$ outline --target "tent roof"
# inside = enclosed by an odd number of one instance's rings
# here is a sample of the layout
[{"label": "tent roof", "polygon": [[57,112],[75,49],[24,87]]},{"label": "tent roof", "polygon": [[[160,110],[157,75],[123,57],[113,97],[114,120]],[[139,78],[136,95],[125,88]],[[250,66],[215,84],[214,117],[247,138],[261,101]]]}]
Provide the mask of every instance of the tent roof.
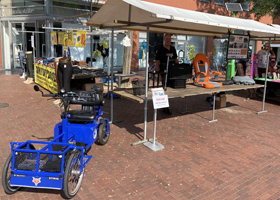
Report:
[{"label": "tent roof", "polygon": [[[253,20],[236,18],[200,12],[183,9],[137,0],[108,0],[100,9],[86,24],[88,26],[93,26],[103,28],[109,28],[114,27],[120,29],[146,31],[147,29],[146,24],[150,22],[149,29],[150,32],[168,33],[185,35],[208,36],[215,36],[219,37],[222,35],[227,34],[229,29],[234,30],[238,29],[246,31],[250,31],[251,36],[255,38],[262,37],[269,37],[280,36],[280,29],[275,28]],[[166,21],[166,24],[161,22]]]}]

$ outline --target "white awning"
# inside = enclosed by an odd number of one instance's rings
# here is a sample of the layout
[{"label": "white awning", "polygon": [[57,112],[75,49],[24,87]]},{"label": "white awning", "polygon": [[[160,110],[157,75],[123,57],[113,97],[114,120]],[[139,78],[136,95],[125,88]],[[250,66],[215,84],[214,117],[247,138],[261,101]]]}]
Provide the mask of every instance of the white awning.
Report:
[{"label": "white awning", "polygon": [[[215,36],[220,37],[221,35],[228,34],[228,30],[234,30],[238,29],[250,32],[251,36],[255,38],[262,37],[271,37],[280,36],[280,29],[249,19],[243,19],[205,13],[183,9],[137,0],[108,0],[100,9],[86,24],[88,26],[93,26],[101,28],[105,28],[114,27],[120,29],[146,31],[147,29],[146,24],[150,22],[149,31],[152,32],[166,33],[187,35],[206,36]],[[167,23],[162,23],[165,19]]]}]

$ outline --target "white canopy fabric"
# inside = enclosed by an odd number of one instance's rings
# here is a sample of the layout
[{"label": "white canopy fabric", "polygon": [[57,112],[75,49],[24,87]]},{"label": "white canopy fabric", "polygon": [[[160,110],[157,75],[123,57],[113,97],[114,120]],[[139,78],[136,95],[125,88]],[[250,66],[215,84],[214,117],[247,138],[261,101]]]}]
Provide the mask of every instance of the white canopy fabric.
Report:
[{"label": "white canopy fabric", "polygon": [[[165,20],[169,20],[172,22],[166,23],[161,23],[159,24],[153,23],[149,25],[149,32],[155,32],[177,34],[203,36],[213,36],[220,37],[221,35],[228,34],[228,30],[234,30],[238,29],[250,32],[251,36],[256,39],[259,37],[271,37],[280,36],[280,29],[249,19],[243,19],[224,16],[194,11],[172,7],[139,0],[108,0],[101,8],[86,24],[88,26],[93,26],[101,28],[107,28],[117,26],[118,29],[146,31],[147,29],[146,24],[153,22],[161,22]],[[135,26],[136,25],[134,24],[142,24]]]}]

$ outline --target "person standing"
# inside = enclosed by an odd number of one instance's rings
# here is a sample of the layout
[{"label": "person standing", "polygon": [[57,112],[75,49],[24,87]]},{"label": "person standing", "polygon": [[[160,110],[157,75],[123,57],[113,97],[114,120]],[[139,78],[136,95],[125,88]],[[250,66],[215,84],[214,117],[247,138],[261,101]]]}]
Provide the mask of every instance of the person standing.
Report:
[{"label": "person standing", "polygon": [[258,74],[259,78],[263,78],[262,77],[263,72],[264,74],[266,73],[266,69],[269,61],[267,55],[270,54],[269,56],[270,60],[271,58],[275,58],[276,57],[274,52],[273,51],[271,47],[269,53],[268,51],[269,47],[269,43],[267,42],[266,42],[263,47],[263,49],[259,50],[257,54],[258,54],[258,61],[257,59],[258,65]]},{"label": "person standing", "polygon": [[[171,36],[170,34],[166,34],[164,37],[164,45],[158,49],[157,53],[156,54],[156,65],[155,67],[157,72],[164,72],[166,69],[168,57],[169,55],[169,62],[168,66],[171,67],[171,65],[175,63],[179,63],[178,58],[176,51],[176,50],[171,44]],[[163,108],[163,111],[167,114],[171,115],[172,114],[169,109],[170,108]],[[165,80],[165,74],[161,74],[163,75],[162,77],[160,73],[162,83],[164,84]]]},{"label": "person standing", "polygon": [[19,51],[18,54],[20,62],[20,65],[22,69],[22,76],[19,77],[21,78],[25,78],[26,74],[25,66],[24,62],[25,56],[25,52],[21,51]]},{"label": "person standing", "polygon": [[25,52],[26,58],[26,64],[28,72],[28,77],[26,81],[23,82],[26,84],[30,84],[34,83],[33,79],[34,67],[33,52],[31,51],[27,51]]},{"label": "person standing", "polygon": [[[171,36],[170,34],[166,34],[164,37],[164,45],[158,49],[157,53],[156,54],[156,71],[159,72],[163,72],[166,68],[168,56],[169,56],[169,66],[170,66],[175,63],[179,63],[178,58],[176,51],[176,50],[171,44]],[[165,77],[161,77],[162,81],[164,78]]]}]

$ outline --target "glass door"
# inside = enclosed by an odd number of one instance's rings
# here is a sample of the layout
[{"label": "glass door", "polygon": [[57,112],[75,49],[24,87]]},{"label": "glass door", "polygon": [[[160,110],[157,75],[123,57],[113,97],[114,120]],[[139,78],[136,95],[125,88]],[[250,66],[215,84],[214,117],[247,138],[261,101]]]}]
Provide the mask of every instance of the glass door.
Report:
[{"label": "glass door", "polygon": [[22,31],[22,23],[12,23],[11,27],[12,39],[12,48],[13,55],[12,60],[13,64],[13,68],[21,68],[20,63],[19,56],[19,52],[24,51],[24,47],[23,43],[24,33]]}]

